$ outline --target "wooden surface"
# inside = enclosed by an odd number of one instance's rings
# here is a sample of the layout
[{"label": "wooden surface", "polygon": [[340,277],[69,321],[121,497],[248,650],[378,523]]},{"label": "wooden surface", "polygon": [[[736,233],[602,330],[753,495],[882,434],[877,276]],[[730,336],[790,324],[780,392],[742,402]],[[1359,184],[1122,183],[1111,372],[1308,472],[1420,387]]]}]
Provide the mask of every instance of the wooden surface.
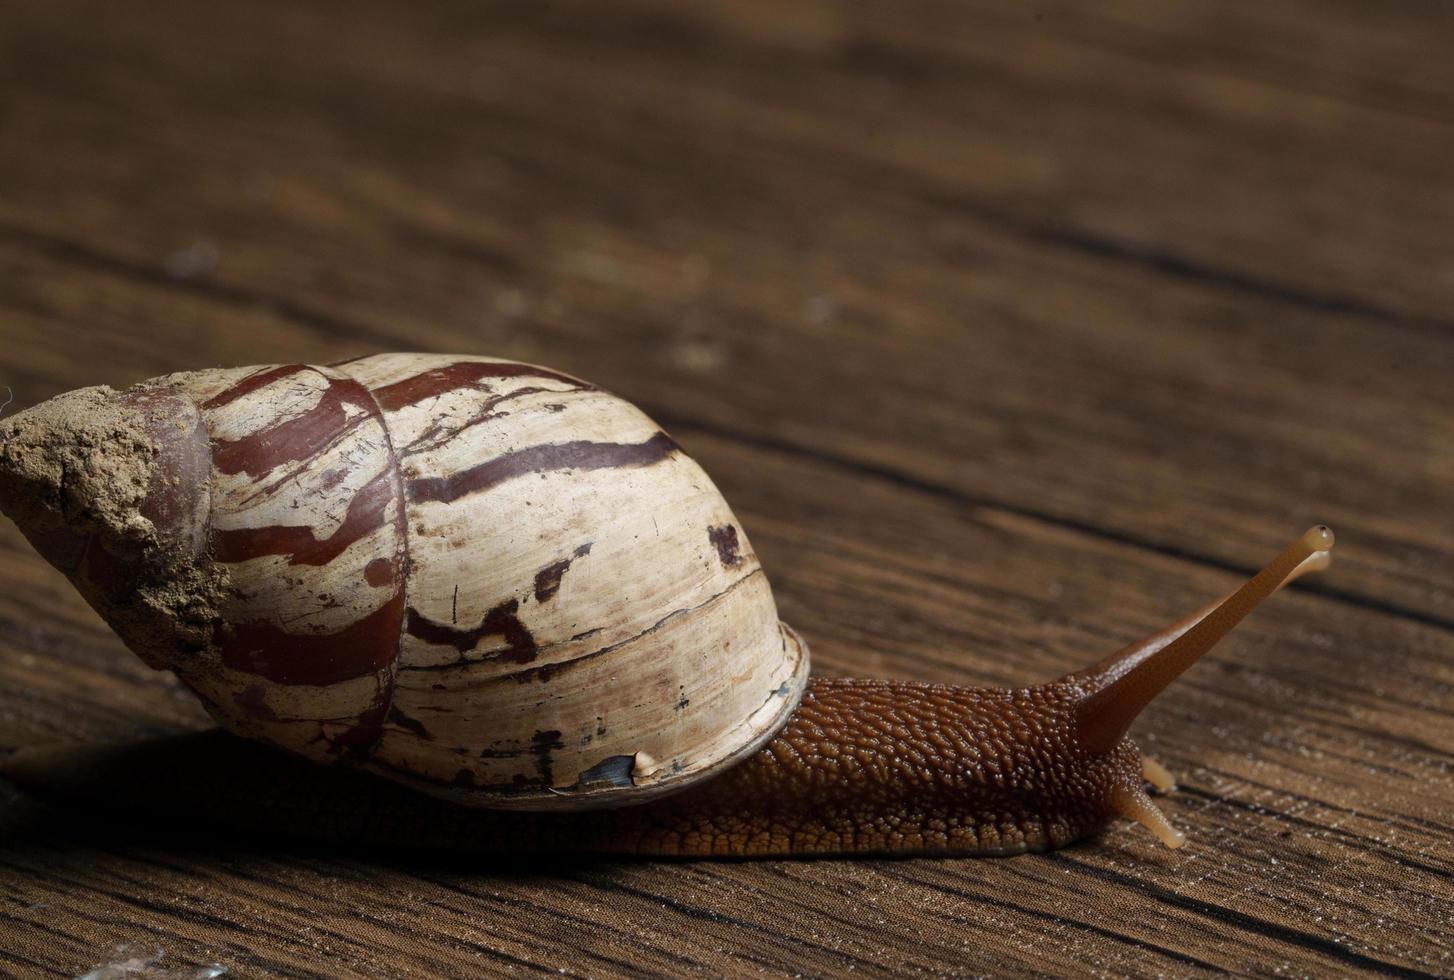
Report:
[{"label": "wooden surface", "polygon": [[[685,864],[599,862],[523,870],[435,857],[332,851],[275,841],[120,834],[114,813],[55,813],[11,787],[0,790],[0,974],[80,974],[125,941],[163,948],[171,964],[224,964],[232,976],[740,974],[1446,974],[1454,971],[1454,775],[1454,65],[1445,3],[1190,2],[853,4],[815,0],[702,3],[119,4],[24,0],[0,10],[0,381],[21,408],[67,388],[208,365],[334,359],[387,349],[476,352],[535,361],[587,377],[643,405],[713,474],[751,533],[787,619],[811,641],[817,672],[1020,685],[1078,667],[1212,597],[1316,519],[1340,535],[1334,569],[1278,598],[1154,706],[1132,732],[1184,785],[1162,803],[1191,843],[1172,853],[1127,823],[1059,854],[1008,859]],[[7,523],[0,531],[0,746],[115,740],[207,723],[187,693],[133,658]]]}]

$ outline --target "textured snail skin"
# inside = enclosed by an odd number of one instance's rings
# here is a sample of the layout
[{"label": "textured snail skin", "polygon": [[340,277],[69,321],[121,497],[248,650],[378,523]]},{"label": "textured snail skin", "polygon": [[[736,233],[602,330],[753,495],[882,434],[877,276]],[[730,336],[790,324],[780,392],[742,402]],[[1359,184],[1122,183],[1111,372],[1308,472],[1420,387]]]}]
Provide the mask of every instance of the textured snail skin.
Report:
[{"label": "textured snail skin", "polygon": [[1143,797],[1141,755],[1127,739],[1109,753],[1087,754],[1075,744],[1075,711],[1083,693],[1076,683],[1061,683],[1014,691],[885,681],[815,680],[785,729],[760,753],[712,782],[646,807],[613,812],[613,826],[599,843],[600,850],[679,856],[790,856],[859,853],[889,854],[1004,855],[1057,848],[1090,834],[1116,815],[1129,814],[1124,801]]}]

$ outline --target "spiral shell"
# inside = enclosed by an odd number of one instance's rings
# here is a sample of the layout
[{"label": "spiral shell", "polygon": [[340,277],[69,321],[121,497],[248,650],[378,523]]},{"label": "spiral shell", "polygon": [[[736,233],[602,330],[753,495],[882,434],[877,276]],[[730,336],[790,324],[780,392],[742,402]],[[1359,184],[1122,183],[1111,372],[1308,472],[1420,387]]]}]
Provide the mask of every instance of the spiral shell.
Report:
[{"label": "spiral shell", "polygon": [[687,786],[754,751],[782,726],[800,697],[809,666],[806,647],[778,618],[770,589],[747,536],[706,474],[637,407],[579,380],[547,369],[488,358],[390,353],[329,366],[289,365],[179,373],[120,392],[87,388],[36,407],[0,426],[0,505],[148,663],[173,668],[224,727],[322,762],[346,762],[450,799],[488,807],[561,808],[619,805]]}]

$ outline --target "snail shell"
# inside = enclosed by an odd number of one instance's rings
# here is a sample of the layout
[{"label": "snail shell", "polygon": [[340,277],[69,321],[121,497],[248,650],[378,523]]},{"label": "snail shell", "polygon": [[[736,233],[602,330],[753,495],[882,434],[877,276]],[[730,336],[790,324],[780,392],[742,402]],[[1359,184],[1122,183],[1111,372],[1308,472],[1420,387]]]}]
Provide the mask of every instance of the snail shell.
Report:
[{"label": "snail shell", "polygon": [[807,647],[778,618],[770,589],[746,535],[708,476],[636,407],[578,379],[543,368],[488,358],[390,353],[329,366],[289,365],[176,373],[120,392],[98,387],[67,393],[0,424],[0,506],[147,663],[174,670],[225,728],[319,761],[350,763],[437,796],[480,806],[567,809],[625,804],[686,787],[732,765],[773,737],[799,702],[808,673]]}]

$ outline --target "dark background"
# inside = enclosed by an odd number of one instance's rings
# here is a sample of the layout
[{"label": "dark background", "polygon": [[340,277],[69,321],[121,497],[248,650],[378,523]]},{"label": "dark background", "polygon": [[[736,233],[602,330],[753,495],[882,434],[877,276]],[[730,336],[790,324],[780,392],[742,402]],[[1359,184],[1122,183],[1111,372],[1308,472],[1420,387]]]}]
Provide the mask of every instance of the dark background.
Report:
[{"label": "dark background", "polygon": [[[818,672],[1021,685],[1081,666],[1220,593],[1313,521],[1328,521],[1340,535],[1335,568],[1276,599],[1149,711],[1134,734],[1184,782],[1163,804],[1191,843],[1171,853],[1128,824],[1059,854],[1002,860],[653,865],[603,862],[533,873],[252,842],[118,838],[109,812],[58,815],[0,785],[0,971],[81,973],[123,940],[164,947],[170,963],[225,963],[234,975],[420,976],[474,972],[945,973],[1449,972],[1454,642],[1454,11],[1448,4],[1113,0],[1102,4],[728,0],[718,3],[11,3],[0,11],[0,381],[21,408],[65,389],[211,365],[332,360],[389,348],[486,353],[542,363],[589,378],[643,405],[706,466],[744,521],[775,585],[783,616],[808,637]],[[121,738],[207,723],[175,681],[137,662],[8,524],[0,528],[0,747]]]}]

